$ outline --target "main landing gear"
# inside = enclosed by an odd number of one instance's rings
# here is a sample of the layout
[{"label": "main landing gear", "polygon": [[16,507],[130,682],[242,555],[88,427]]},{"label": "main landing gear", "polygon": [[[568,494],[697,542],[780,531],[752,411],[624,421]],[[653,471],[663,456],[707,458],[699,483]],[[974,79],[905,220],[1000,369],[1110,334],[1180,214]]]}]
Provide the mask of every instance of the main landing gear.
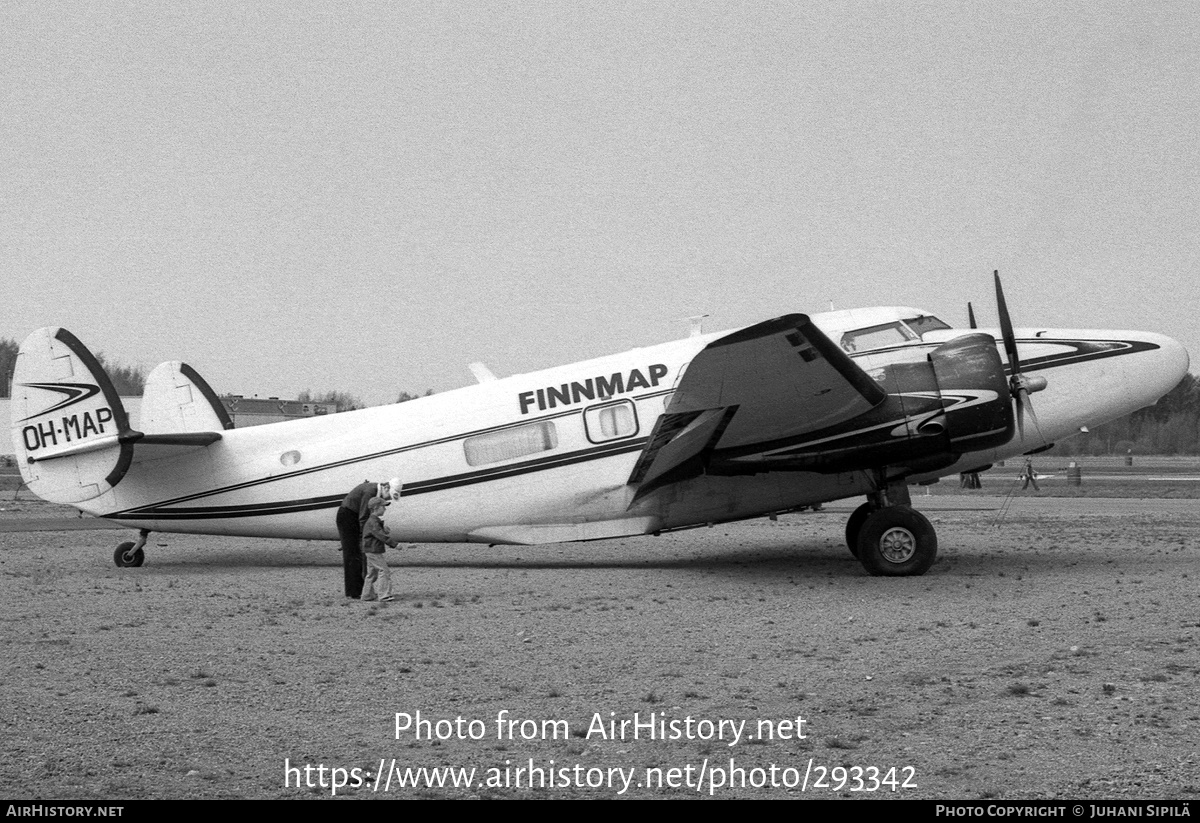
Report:
[{"label": "main landing gear", "polygon": [[143,548],[150,533],[148,529],[139,530],[139,537],[136,543],[132,541],[123,542],[115,549],[113,558],[115,563],[118,567],[139,567],[143,565],[145,557]]},{"label": "main landing gear", "polygon": [[903,484],[892,484],[884,490],[869,495],[868,501],[852,513],[846,524],[846,542],[851,552],[870,574],[880,576],[912,576],[924,574],[937,558],[937,540],[935,531],[929,520],[911,507],[907,487]]}]

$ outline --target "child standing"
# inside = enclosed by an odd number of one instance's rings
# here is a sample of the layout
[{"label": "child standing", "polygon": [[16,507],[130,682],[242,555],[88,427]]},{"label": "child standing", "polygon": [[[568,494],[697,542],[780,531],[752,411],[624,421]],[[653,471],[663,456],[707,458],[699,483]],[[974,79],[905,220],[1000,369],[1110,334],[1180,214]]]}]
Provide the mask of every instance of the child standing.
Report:
[{"label": "child standing", "polygon": [[372,601],[377,598],[382,601],[394,601],[391,589],[390,571],[384,554],[387,547],[396,547],[399,541],[393,539],[383,522],[383,516],[389,501],[377,497],[371,499],[368,504],[369,516],[363,528],[362,547],[367,569],[361,599],[365,601]]}]

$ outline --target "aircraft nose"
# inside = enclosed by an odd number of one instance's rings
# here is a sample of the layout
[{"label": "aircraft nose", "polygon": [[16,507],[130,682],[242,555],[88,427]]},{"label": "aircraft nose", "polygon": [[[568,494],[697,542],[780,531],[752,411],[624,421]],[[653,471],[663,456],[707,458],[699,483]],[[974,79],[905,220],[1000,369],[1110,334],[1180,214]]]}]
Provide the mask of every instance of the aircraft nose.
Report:
[{"label": "aircraft nose", "polygon": [[1064,384],[1071,401],[1094,412],[1094,418],[1086,425],[1099,425],[1155,403],[1178,385],[1187,373],[1190,361],[1187,351],[1178,341],[1161,334],[1138,331],[1080,332],[1076,339],[1104,340],[1120,346],[1100,355],[1076,374],[1073,384]]},{"label": "aircraft nose", "polygon": [[1145,334],[1141,336],[1144,341],[1157,347],[1146,366],[1147,372],[1146,376],[1147,382],[1153,382],[1160,396],[1174,389],[1187,373],[1190,365],[1190,357],[1184,346],[1172,338],[1157,334]]}]

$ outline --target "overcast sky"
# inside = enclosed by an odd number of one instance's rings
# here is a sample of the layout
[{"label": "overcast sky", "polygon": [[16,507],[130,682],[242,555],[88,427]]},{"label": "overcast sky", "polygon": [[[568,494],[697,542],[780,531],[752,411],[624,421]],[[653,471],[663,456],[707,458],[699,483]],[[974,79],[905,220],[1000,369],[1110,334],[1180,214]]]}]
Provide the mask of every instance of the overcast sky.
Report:
[{"label": "overcast sky", "polygon": [[917,305],[964,326],[968,299],[982,319],[995,317],[990,272],[1000,269],[1015,324],[1158,330],[1185,342],[1200,365],[1200,3],[658,2],[60,2],[9,0],[0,6],[0,335],[19,339],[43,324],[68,327],[90,347],[131,366],[185,359],[222,392],[292,397],[302,389],[351,391],[370,403],[391,402],[400,391],[444,390],[473,382],[465,364],[479,359],[503,376],[684,336],[687,316],[707,312],[706,331],[734,327],[786,313],[886,304]]}]

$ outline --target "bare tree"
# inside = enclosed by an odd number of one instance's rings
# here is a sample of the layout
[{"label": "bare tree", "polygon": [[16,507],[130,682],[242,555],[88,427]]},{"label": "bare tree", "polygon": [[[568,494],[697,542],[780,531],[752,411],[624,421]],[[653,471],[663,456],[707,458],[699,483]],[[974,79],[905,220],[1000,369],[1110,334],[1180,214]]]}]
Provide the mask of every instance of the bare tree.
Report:
[{"label": "bare tree", "polygon": [[396,402],[400,403],[416,399],[423,396],[430,396],[434,394],[434,391],[430,388],[422,395],[412,394],[406,391],[401,391]]},{"label": "bare tree", "polygon": [[319,392],[315,392],[309,389],[305,389],[299,393],[297,398],[300,402],[311,403],[320,403],[335,404],[337,412],[351,411],[367,407],[355,396],[348,393],[334,390]]}]

